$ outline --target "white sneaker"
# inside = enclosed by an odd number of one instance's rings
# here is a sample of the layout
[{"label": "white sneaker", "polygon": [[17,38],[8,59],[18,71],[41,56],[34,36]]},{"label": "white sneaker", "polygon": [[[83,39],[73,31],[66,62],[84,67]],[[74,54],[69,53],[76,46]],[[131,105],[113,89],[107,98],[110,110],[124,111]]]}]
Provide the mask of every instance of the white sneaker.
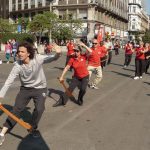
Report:
[{"label": "white sneaker", "polygon": [[142,76],[140,76],[140,79],[142,79]]},{"label": "white sneaker", "polygon": [[135,75],[134,80],[138,80],[139,78],[140,77],[136,76]]}]

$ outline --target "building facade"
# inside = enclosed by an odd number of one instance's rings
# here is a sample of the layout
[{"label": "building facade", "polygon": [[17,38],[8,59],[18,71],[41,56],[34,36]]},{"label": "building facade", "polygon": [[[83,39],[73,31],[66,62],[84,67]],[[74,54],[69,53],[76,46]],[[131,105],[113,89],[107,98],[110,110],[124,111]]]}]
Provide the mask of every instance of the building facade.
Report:
[{"label": "building facade", "polygon": [[112,38],[122,38],[122,39],[127,37],[128,19],[128,14],[127,16],[128,8],[128,0],[56,0],[53,4],[53,11],[61,18],[67,14],[71,14],[73,18],[82,19],[84,23],[83,24],[83,31],[79,33],[78,37],[79,36],[85,36],[89,39],[90,39],[98,33],[99,29],[102,33],[103,37],[108,36]]},{"label": "building facade", "polygon": [[129,14],[128,12],[129,20],[128,29],[131,39],[134,39],[134,34],[139,33],[143,34],[145,31],[149,29],[149,18],[147,14],[145,13],[144,9],[143,5],[144,7],[143,1],[141,0],[129,0]]},{"label": "building facade", "polygon": [[77,34],[78,37],[85,37],[88,39],[90,39],[97,35],[97,34],[100,30],[103,36],[103,37],[108,36],[112,38],[122,38],[122,39],[127,37],[128,23],[128,0],[53,0],[53,1],[50,8],[50,2],[46,0],[9,0],[9,6],[10,20],[14,22],[18,19],[16,18],[24,17],[28,17],[31,19],[36,14],[41,13],[44,11],[49,11],[50,9],[59,16],[60,19],[65,17],[66,14],[70,15],[73,19],[80,19],[84,22],[83,23],[82,31],[79,31]]},{"label": "building facade", "polygon": [[0,0],[0,18],[4,18],[3,19],[9,18],[9,0]]}]

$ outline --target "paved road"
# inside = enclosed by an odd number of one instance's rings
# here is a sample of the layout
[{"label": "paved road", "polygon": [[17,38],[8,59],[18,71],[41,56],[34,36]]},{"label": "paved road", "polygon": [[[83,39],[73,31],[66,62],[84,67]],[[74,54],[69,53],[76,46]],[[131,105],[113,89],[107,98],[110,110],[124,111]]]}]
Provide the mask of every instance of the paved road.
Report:
[{"label": "paved road", "polygon": [[[7,135],[4,144],[0,148],[4,150],[55,150],[150,150],[150,106],[149,75],[144,75],[142,79],[136,81],[133,80],[134,72],[134,60],[127,69],[122,69],[122,65],[124,60],[124,56],[122,52],[119,56],[114,56],[113,59],[112,64],[106,67],[103,72],[104,77],[100,85],[100,89],[96,90],[88,89],[84,102],[84,105],[81,107],[69,101],[65,107],[64,106],[53,108],[52,106],[59,97],[57,93],[63,90],[56,77],[60,75],[62,71],[63,65],[65,62],[65,56],[63,56],[56,62],[44,66],[45,71],[48,83],[48,88],[52,91],[51,97],[48,97],[46,103],[46,109],[39,126],[41,138],[33,139],[28,135],[25,129],[18,125]],[[17,79],[14,84],[7,93],[4,103],[7,108],[11,110],[15,96],[19,89],[17,85],[21,85]],[[0,87],[1,87],[7,76],[13,64],[4,64],[0,66]],[[28,122],[33,108],[33,103],[31,102],[23,113],[23,118]],[[0,112],[0,126],[4,122],[6,115]],[[71,73],[69,72],[66,77],[70,79]],[[78,91],[77,89],[74,94],[76,96]]]}]

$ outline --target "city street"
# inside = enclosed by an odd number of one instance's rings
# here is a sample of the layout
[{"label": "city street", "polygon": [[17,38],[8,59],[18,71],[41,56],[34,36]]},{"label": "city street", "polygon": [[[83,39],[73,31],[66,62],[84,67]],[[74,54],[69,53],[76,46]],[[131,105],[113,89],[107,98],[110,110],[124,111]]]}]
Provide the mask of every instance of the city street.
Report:
[{"label": "city street", "polygon": [[[0,149],[7,150],[80,150],[150,150],[150,79],[149,74],[144,74],[143,79],[137,80],[133,80],[134,74],[134,56],[131,65],[123,70],[124,56],[123,50],[118,56],[113,55],[112,63],[103,70],[103,77],[98,90],[90,89],[88,87],[84,100],[83,106],[80,106],[69,100],[66,106],[52,107],[59,98],[59,94],[64,90],[57,78],[62,72],[65,62],[65,52],[60,59],[53,63],[44,65],[44,68],[47,79],[48,87],[50,94],[46,101],[46,108],[39,125],[39,129],[41,134],[41,138],[32,138],[24,128],[17,124],[11,132],[7,134],[4,142]],[[1,102],[7,109],[11,110],[14,103],[15,97],[19,90],[20,81],[17,79],[7,93],[5,99]],[[0,67],[0,88],[2,87],[14,63],[9,64],[3,63]],[[30,119],[33,108],[33,102],[31,102],[23,113],[23,119],[28,122]],[[6,117],[4,113],[0,111],[0,127],[2,127]],[[66,76],[67,80],[71,79],[72,72],[68,72]],[[78,88],[73,93],[77,99]],[[5,59],[2,53],[0,53],[0,58]]]}]

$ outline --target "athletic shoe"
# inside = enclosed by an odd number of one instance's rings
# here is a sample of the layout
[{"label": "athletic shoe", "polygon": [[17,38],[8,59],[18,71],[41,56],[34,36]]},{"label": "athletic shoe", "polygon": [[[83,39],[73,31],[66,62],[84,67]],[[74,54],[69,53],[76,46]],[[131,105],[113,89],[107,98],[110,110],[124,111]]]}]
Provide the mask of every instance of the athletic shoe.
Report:
[{"label": "athletic shoe", "polygon": [[139,78],[140,77],[136,76],[135,75],[134,80],[138,80]]},{"label": "athletic shoe", "polygon": [[140,76],[140,79],[142,79],[142,76]]},{"label": "athletic shoe", "polygon": [[2,145],[5,139],[5,136],[0,135],[0,145]]},{"label": "athletic shoe", "polygon": [[97,86],[93,86],[93,90],[94,89],[98,90],[99,88]]}]

